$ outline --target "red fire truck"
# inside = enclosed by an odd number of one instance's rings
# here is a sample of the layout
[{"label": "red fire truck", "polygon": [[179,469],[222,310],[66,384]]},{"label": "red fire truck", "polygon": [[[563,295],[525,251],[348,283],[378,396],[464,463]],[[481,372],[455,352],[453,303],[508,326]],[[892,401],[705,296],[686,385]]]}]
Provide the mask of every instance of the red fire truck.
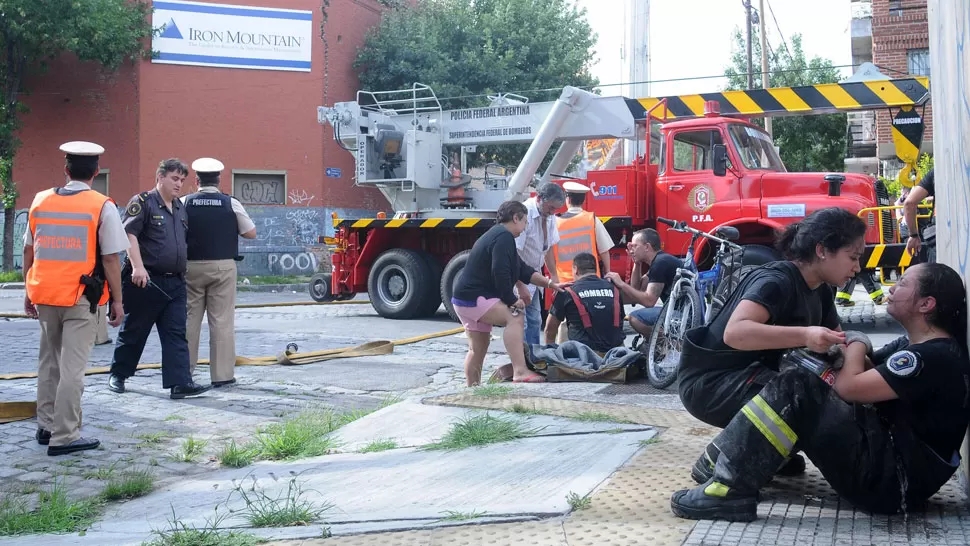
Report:
[{"label": "red fire truck", "polygon": [[[625,246],[634,231],[648,226],[658,230],[668,253],[685,256],[688,237],[656,222],[658,217],[682,220],[706,232],[728,225],[738,228],[747,263],[759,263],[776,258],[770,247],[776,231],[820,208],[836,206],[855,212],[890,203],[882,183],[860,174],[787,172],[768,133],[747,119],[762,116],[799,115],[919,106],[929,99],[927,78],[908,78],[643,99],[599,96],[568,86],[557,101],[535,104],[513,95],[495,96],[487,107],[445,111],[431,88],[418,84],[405,91],[359,92],[356,100],[318,109],[318,121],[332,126],[335,140],[356,158],[355,184],[376,187],[388,198],[390,213],[371,218],[334,218],[332,273],[316,275],[310,285],[314,300],[345,299],[366,291],[375,309],[382,317],[402,319],[433,315],[442,303],[452,316],[451,294],[474,240],[494,224],[494,212],[504,199],[524,200],[539,183],[558,180],[584,140],[610,138],[636,142],[637,158],[628,166],[588,172],[585,181],[592,190],[585,206],[603,220],[616,245],[610,252],[612,270],[628,274],[631,268]],[[486,176],[476,180],[465,174],[465,154],[482,144],[532,143],[512,176]],[[871,213],[864,264],[871,268],[899,265],[903,249],[878,243],[892,240],[893,222],[878,222]],[[562,143],[543,176],[536,176],[540,163],[555,142]],[[695,254],[702,269],[713,257],[702,239]],[[459,150],[461,170],[444,150]]]}]

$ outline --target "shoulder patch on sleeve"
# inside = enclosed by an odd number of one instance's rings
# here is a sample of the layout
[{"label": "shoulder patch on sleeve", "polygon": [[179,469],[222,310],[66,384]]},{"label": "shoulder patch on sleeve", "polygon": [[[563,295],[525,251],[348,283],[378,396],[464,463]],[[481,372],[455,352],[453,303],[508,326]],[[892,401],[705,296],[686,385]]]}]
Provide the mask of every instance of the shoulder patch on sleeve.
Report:
[{"label": "shoulder patch on sleeve", "polygon": [[892,354],[886,361],[887,369],[894,375],[900,377],[909,377],[918,375],[922,367],[922,363],[918,355],[911,351],[907,350],[903,350]]},{"label": "shoulder patch on sleeve", "polygon": [[128,206],[125,213],[129,216],[138,216],[142,209],[141,204],[137,202],[131,202]]}]

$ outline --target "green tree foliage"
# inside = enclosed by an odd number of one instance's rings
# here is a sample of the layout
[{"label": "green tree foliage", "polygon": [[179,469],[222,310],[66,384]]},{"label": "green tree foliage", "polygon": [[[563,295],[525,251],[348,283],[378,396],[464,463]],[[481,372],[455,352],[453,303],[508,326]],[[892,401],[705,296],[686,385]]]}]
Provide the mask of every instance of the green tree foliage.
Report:
[{"label": "green tree foliage", "polygon": [[[533,101],[555,100],[565,85],[589,87],[598,83],[588,71],[594,60],[593,48],[596,38],[585,17],[585,10],[578,10],[570,0],[418,0],[416,7],[386,10],[380,23],[368,33],[365,43],[359,50],[354,66],[358,70],[361,88],[372,91],[386,91],[410,88],[415,81],[429,85],[442,100],[445,110],[488,105],[485,95],[509,92],[521,93]],[[479,147],[480,160],[516,164],[524,152],[525,146]]]},{"label": "green tree foliage", "polygon": [[16,185],[11,177],[13,160],[20,143],[16,137],[21,115],[27,111],[20,100],[29,90],[24,88],[24,79],[32,72],[45,70],[46,62],[64,53],[72,53],[83,61],[93,61],[110,70],[116,69],[127,59],[148,52],[144,39],[151,36],[150,5],[147,1],[133,0],[0,0],[0,100],[0,188],[5,211],[3,251],[3,269],[10,270],[13,266],[13,244],[14,210],[17,194]]},{"label": "green tree foliage", "polygon": [[[780,148],[780,156],[789,171],[843,171],[846,142],[847,121],[844,113],[823,115],[807,115],[772,118],[774,143]],[[807,60],[802,47],[801,35],[797,34],[790,39],[790,54],[783,44],[769,55],[769,87],[798,86],[838,82],[840,78],[838,71],[829,60],[817,57]],[[727,90],[741,90],[747,87],[746,46],[740,30],[736,28],[731,65],[723,72],[728,79]],[[754,29],[752,34],[753,46],[754,88],[761,88],[761,50],[758,30]]]}]

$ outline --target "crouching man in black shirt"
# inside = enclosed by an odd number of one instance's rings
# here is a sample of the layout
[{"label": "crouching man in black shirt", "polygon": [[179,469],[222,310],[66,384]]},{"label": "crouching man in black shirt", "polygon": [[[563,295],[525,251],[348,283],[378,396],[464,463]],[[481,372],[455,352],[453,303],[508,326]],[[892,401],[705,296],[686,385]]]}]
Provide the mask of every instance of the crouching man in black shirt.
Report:
[{"label": "crouching man in black shirt", "polygon": [[555,297],[548,316],[545,331],[545,342],[550,345],[554,344],[560,324],[565,320],[568,326],[569,339],[586,345],[595,351],[602,354],[615,347],[622,346],[624,335],[622,329],[622,305],[618,288],[609,281],[598,277],[596,271],[596,259],[592,254],[583,252],[576,255],[573,260],[572,272],[575,280]]}]

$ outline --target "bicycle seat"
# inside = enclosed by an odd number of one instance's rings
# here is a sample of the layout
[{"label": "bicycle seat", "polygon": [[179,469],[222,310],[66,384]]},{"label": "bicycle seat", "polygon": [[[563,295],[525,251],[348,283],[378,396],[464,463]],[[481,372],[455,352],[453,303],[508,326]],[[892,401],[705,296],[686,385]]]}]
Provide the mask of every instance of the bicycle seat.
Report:
[{"label": "bicycle seat", "polygon": [[714,231],[714,235],[721,238],[731,241],[737,240],[740,236],[739,232],[736,228],[729,226],[723,226],[718,228]]}]

